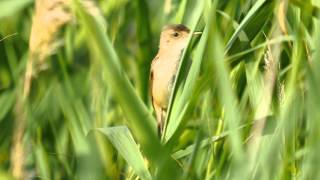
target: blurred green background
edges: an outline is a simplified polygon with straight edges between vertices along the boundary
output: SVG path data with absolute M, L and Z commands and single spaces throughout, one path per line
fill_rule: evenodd
M 208 0 L 195 1 L 191 0 L 47 0 L 0 0 L 0 179 L 316 179 L 320 178 L 320 110 L 320 33 L 319 0 L 232 0 L 228 1 Z M 150 63 L 157 52 L 161 28 L 168 24 L 184 24 L 194 31 L 203 31 L 201 37 L 191 38 L 180 62 L 179 72 L 169 106 L 165 132 L 160 139 L 156 133 L 156 125 L 148 87 Z

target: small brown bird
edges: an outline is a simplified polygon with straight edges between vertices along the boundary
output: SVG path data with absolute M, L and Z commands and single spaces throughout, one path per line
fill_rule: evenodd
M 168 25 L 163 28 L 160 37 L 160 41 L 159 50 L 156 56 L 153 60 L 151 65 L 150 82 L 152 101 L 153 106 L 156 113 L 156 117 L 158 126 L 158 132 L 160 136 L 162 133 L 168 105 L 171 93 L 175 79 L 179 64 L 179 61 L 182 55 L 184 49 L 187 45 L 188 38 L 190 31 L 186 26 L 179 24 L 175 25 Z M 201 34 L 197 32 L 193 34 Z

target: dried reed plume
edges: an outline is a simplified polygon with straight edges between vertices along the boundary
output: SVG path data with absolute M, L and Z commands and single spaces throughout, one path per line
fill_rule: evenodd
M 29 44 L 30 55 L 26 70 L 24 87 L 23 96 L 28 96 L 31 84 L 32 73 L 33 67 L 36 67 L 37 72 L 38 71 L 46 67 L 45 59 L 55 51 L 59 44 L 57 38 L 57 34 L 63 25 L 67 23 L 72 19 L 72 15 L 68 7 L 70 7 L 69 0 L 37 0 L 35 6 L 35 13 L 33 19 L 30 37 Z
M 74 17 L 71 11 L 71 0 L 35 0 L 35 12 L 33 16 L 31 31 L 29 42 L 29 58 L 27 63 L 23 81 L 20 86 L 22 91 L 18 93 L 15 111 L 15 123 L 12 148 L 11 153 L 11 171 L 15 179 L 21 179 L 25 178 L 24 165 L 25 150 L 23 144 L 24 133 L 26 128 L 27 112 L 25 107 L 26 101 L 29 95 L 32 82 L 32 77 L 38 72 L 49 67 L 46 63 L 47 57 L 53 54 L 59 46 L 61 44 L 58 37 L 58 34 L 63 26 L 72 21 Z M 95 16 L 102 15 L 92 0 L 87 0 L 82 3 L 91 14 Z
M 33 67 L 35 64 L 39 67 L 43 67 L 46 57 L 50 55 L 55 49 L 57 45 L 56 35 L 61 27 L 72 19 L 71 13 L 67 10 L 68 4 L 68 0 L 36 0 L 35 5 L 35 13 L 33 17 L 31 32 L 29 43 L 29 59 L 27 63 L 26 70 L 24 77 L 24 80 L 22 88 L 22 92 L 18 93 L 15 111 L 15 125 L 14 129 L 13 142 L 11 154 L 11 165 L 12 175 L 17 179 L 23 179 L 26 175 L 23 168 L 24 164 L 25 152 L 23 142 L 24 133 L 27 119 L 26 110 L 24 106 L 30 90 L 32 75 Z

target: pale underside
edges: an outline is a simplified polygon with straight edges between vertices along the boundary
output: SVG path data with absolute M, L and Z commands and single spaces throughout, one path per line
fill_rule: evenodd
M 152 102 L 156 112 L 159 129 L 162 131 L 163 129 L 164 120 L 166 115 L 166 110 L 168 106 L 169 101 L 173 86 L 174 80 L 175 79 L 181 55 L 181 51 L 168 51 L 165 53 L 159 53 L 153 61 L 151 69 L 151 84 Z

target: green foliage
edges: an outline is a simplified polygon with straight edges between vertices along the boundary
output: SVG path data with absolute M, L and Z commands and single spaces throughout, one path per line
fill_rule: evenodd
M 0 170 L 0 179 L 11 179 L 13 138 L 20 131 L 16 127 L 23 116 L 26 120 L 22 139 L 25 153 L 24 170 L 26 177 L 46 179 L 313 179 L 319 178 L 320 156 L 320 115 L 319 111 L 320 73 L 320 36 L 319 1 L 285 0 L 280 2 L 261 0 L 251 1 L 179 0 L 165 1 L 129 0 L 113 1 L 98 0 L 95 5 L 102 11 L 100 16 L 86 8 L 80 0 L 72 0 L 70 11 L 75 19 L 61 28 L 56 38 L 59 45 L 50 57 L 45 58 L 48 68 L 37 71 L 33 76 L 31 90 L 25 102 L 20 105 L 20 97 L 30 53 L 28 46 L 35 2 L 29 0 L 0 1 Z M 157 137 L 155 119 L 148 92 L 149 69 L 152 58 L 156 55 L 159 36 L 162 26 L 170 23 L 183 23 L 193 31 L 203 31 L 201 36 L 190 36 L 188 47 L 184 50 L 174 85 L 174 92 L 171 97 L 163 137 Z M 170 12 L 163 7 L 169 2 Z
M 137 175 L 138 175 L 143 179 L 151 179 L 150 173 L 149 173 L 145 164 L 142 156 L 137 144 L 135 143 L 133 138 L 130 132 L 126 126 L 121 126 L 123 127 L 117 127 L 101 128 L 98 130 L 105 134 L 117 150 L 128 163 L 133 168 Z

